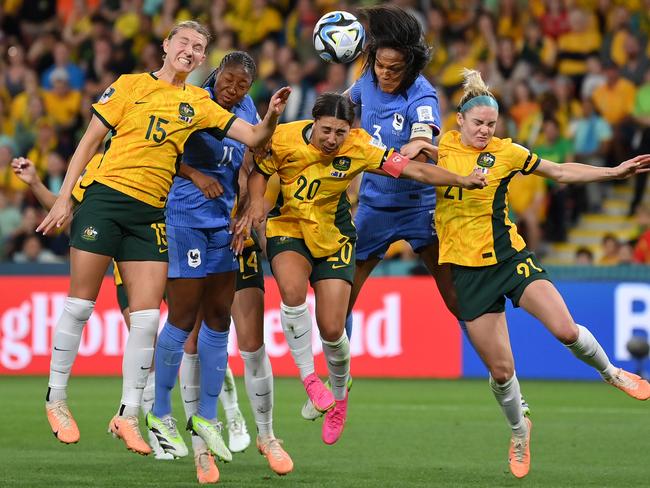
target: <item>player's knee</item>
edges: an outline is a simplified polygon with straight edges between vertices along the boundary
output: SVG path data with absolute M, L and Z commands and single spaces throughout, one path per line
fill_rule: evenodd
M 344 322 L 340 324 L 340 321 L 333 321 L 321 320 L 323 321 L 318 321 L 319 331 L 322 339 L 329 342 L 333 342 L 337 341 L 341 337 L 344 332 Z
M 306 302 L 306 290 L 303 286 L 297 285 L 291 285 L 287 286 L 282 286 L 281 291 L 282 302 L 286 305 L 290 307 L 298 307 Z
M 565 345 L 569 345 L 575 343 L 578 339 L 579 332 L 578 328 L 574 322 L 570 321 L 562 325 L 562 326 L 555 330 L 555 335 L 557 339 Z
M 490 374 L 496 384 L 502 385 L 508 382 L 514 375 L 514 365 L 508 362 L 504 362 L 504 363 L 496 365 L 490 368 Z
M 222 332 L 229 330 L 231 320 L 230 307 L 222 308 L 209 310 L 205 310 L 204 323 L 211 329 Z

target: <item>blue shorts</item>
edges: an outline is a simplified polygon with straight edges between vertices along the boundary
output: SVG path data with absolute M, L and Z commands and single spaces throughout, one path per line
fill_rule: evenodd
M 230 248 L 231 236 L 227 227 L 212 229 L 199 229 L 167 225 L 167 235 L 169 258 L 168 278 L 203 278 L 210 274 L 229 272 L 237 270 L 239 265 L 233 252 Z
M 416 252 L 425 247 L 436 242 L 436 234 L 434 220 L 436 207 L 401 208 L 395 209 L 379 208 L 359 204 L 355 219 L 355 224 L 357 232 L 356 261 L 364 261 L 372 257 L 383 258 L 390 244 L 399 240 L 406 240 Z

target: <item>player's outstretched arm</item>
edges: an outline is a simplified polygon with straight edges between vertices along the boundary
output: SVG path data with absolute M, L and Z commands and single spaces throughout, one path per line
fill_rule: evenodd
M 487 182 L 484 174 L 480 172 L 475 171 L 466 176 L 462 176 L 437 166 L 431 164 L 414 161 L 410 161 L 403 169 L 400 177 L 411 179 L 434 186 L 453 186 L 468 189 L 480 189 L 486 186 Z
M 50 191 L 42 182 L 37 173 L 34 163 L 30 160 L 26 158 L 21 157 L 13 159 L 11 165 L 12 169 L 18 178 L 29 186 L 30 189 L 41 205 L 48 211 L 52 208 L 56 200 L 57 196 Z
M 49 212 L 41 224 L 37 227 L 36 231 L 46 234 L 56 228 L 62 227 L 71 216 L 73 207 L 72 198 L 72 192 L 77 181 L 90 160 L 96 152 L 99 145 L 103 140 L 109 130 L 97 116 L 93 115 L 89 124 L 70 161 L 61 189 L 60 193 Z
M 618 179 L 625 179 L 637 174 L 650 171 L 650 154 L 643 154 L 627 160 L 612 168 L 604 167 L 597 167 L 586 164 L 576 163 L 566 163 L 560 164 L 547 160 L 542 159 L 533 173 L 555 180 L 561 183 L 582 183 L 604 181 Z
M 283 87 L 276 92 L 272 97 L 270 101 L 268 110 L 264 118 L 259 124 L 253 125 L 238 118 L 233 123 L 227 133 L 228 137 L 235 139 L 245 144 L 250 147 L 257 147 L 266 144 L 271 137 L 277 125 L 280 116 L 284 110 L 291 91 L 290 87 Z

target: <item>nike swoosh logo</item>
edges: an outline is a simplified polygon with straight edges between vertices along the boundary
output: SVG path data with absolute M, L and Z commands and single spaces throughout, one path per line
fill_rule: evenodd
M 341 265 L 332 265 L 332 269 L 338 269 L 342 268 L 347 267 L 350 265 L 348 264 L 345 264 Z
M 158 250 L 160 254 L 164 253 L 168 251 L 168 248 L 164 248 L 164 249 L 159 248 Z
M 255 396 L 260 397 L 266 396 L 270 394 L 272 392 L 268 391 L 270 392 L 262 393 L 264 394 L 255 393 Z
M 240 278 L 244 280 L 257 276 L 256 275 L 258 274 L 256 273 L 249 275 L 244 275 Z
M 61 349 L 55 346 L 53 349 L 56 351 L 68 352 L 72 350 L 68 349 Z
M 297 336 L 294 333 L 294 339 L 298 339 L 304 336 L 311 331 L 309 330 L 306 331 L 301 334 Z
M 136 101 L 135 104 L 143 104 L 148 103 L 148 101 Z
M 152 368 L 148 367 L 140 367 L 141 370 L 149 370 Z
M 198 399 L 188 400 L 184 400 L 184 403 L 193 403 L 198 401 L 200 399 L 196 398 Z

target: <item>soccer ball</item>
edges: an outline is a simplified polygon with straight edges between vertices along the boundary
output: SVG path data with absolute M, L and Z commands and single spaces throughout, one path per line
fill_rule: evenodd
M 365 37 L 365 32 L 363 26 L 354 15 L 344 11 L 335 11 L 325 14 L 317 23 L 313 32 L 313 40 L 314 48 L 322 59 L 328 62 L 341 63 L 348 63 L 357 58 L 362 51 Z

